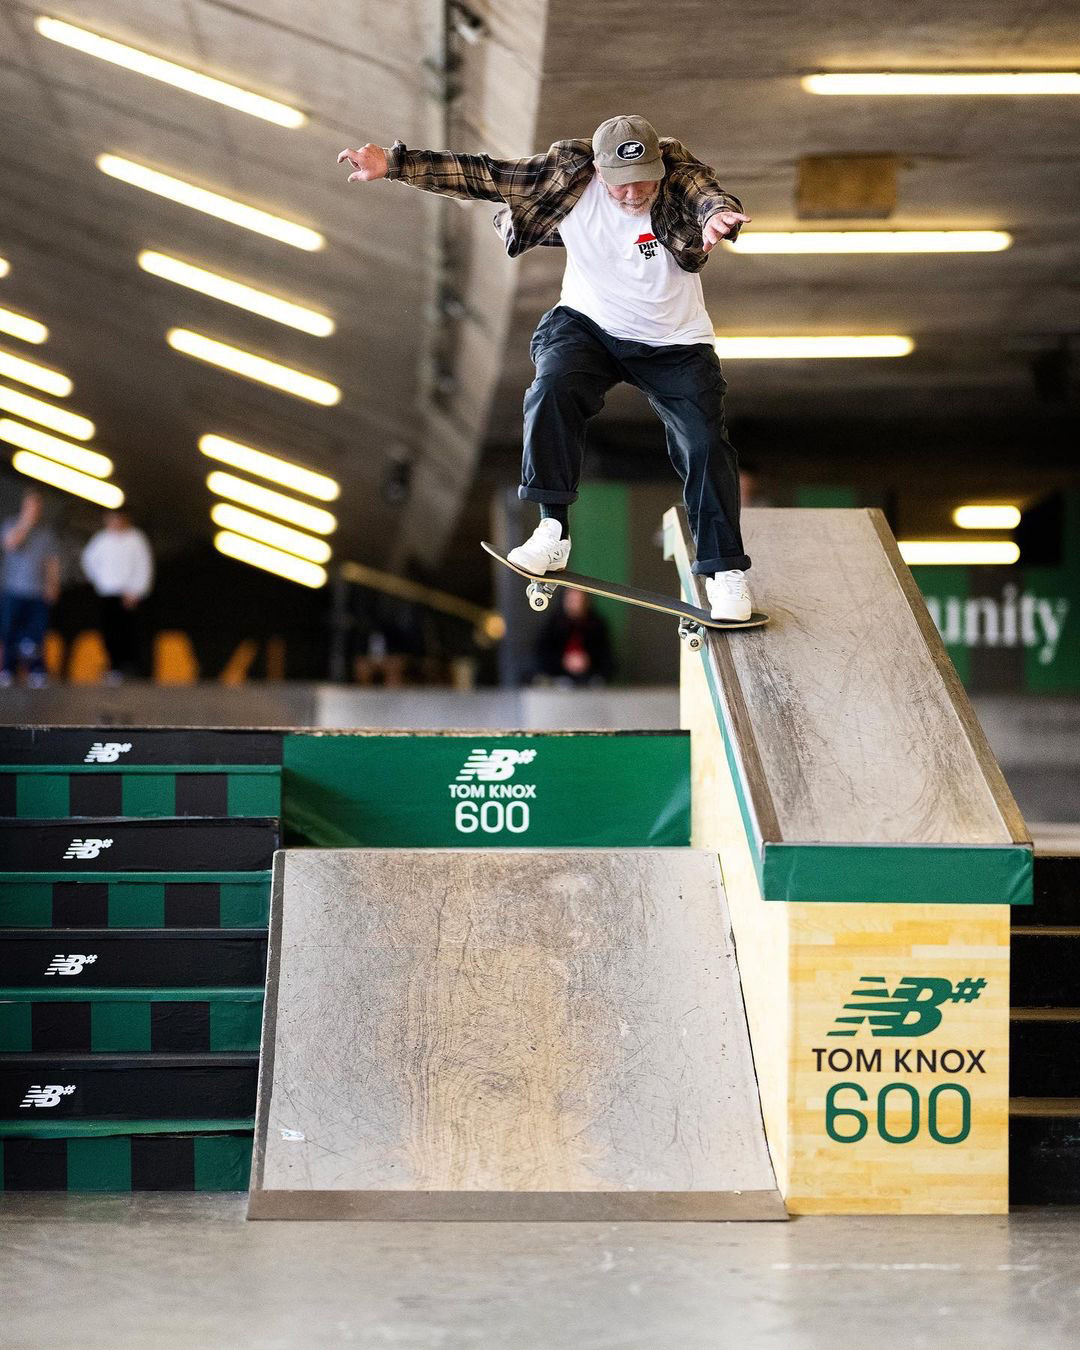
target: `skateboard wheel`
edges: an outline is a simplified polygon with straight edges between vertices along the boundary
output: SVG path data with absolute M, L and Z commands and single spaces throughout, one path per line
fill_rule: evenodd
M 693 652 L 699 651 L 704 643 L 699 635 L 691 633 L 686 635 L 684 640 L 688 649 Z
M 527 594 L 531 607 L 535 610 L 539 612 L 545 611 L 549 606 L 551 597 L 536 585 L 530 585 L 527 589 Z

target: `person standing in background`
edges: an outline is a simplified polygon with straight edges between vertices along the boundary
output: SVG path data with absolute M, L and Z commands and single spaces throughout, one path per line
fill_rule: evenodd
M 43 498 L 37 490 L 24 493 L 19 514 L 6 520 L 0 530 L 3 549 L 2 594 L 0 601 L 0 639 L 3 645 L 3 665 L 0 671 L 0 688 L 14 684 L 20 660 L 27 665 L 27 682 L 32 687 L 42 687 L 46 682 L 44 659 L 44 640 L 51 608 L 59 596 L 61 568 L 56 539 L 51 529 L 42 522 Z
M 126 511 L 119 509 L 106 512 L 104 526 L 88 542 L 81 555 L 81 566 L 100 600 L 100 625 L 109 660 L 108 680 L 116 682 L 135 671 L 138 652 L 138 610 L 153 584 L 153 557 L 146 535 L 132 524 Z

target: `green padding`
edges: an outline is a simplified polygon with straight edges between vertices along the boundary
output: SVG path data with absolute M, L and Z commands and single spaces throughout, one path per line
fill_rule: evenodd
M 130 1053 L 148 1053 L 151 1049 L 151 1022 L 149 1002 L 118 1002 L 95 999 L 91 1006 L 91 1050 L 95 1053 L 119 1052 Z
M 766 900 L 788 902 L 1032 905 L 1033 851 L 1020 846 L 998 847 L 905 847 L 834 845 L 765 844 L 763 895 Z
M 130 883 L 139 882 L 162 883 L 190 882 L 201 883 L 220 882 L 237 883 L 260 882 L 268 885 L 271 874 L 269 870 L 220 872 L 184 871 L 161 872 L 157 871 L 107 872 L 80 871 L 76 874 L 60 871 L 0 872 L 0 887 L 9 884 L 25 885 L 29 883 L 77 882 L 108 883 L 119 882 Z
M 142 928 L 159 928 L 165 925 L 165 886 L 159 883 L 114 883 L 109 886 L 108 899 L 108 927 L 113 928 L 119 927 Z
M 175 775 L 159 772 L 155 774 L 124 775 L 122 781 L 123 815 L 130 817 L 172 816 L 176 813 Z
M 0 885 L 0 927 L 52 927 L 52 887 L 50 883 L 25 882 Z
M 118 762 L 104 765 L 91 764 L 0 765 L 0 773 L 14 773 L 20 775 L 56 775 L 65 776 L 78 773 L 97 774 L 149 775 L 154 776 L 182 774 L 231 774 L 280 776 L 280 765 L 272 764 L 231 765 L 217 764 L 198 764 L 127 765 Z
M 270 895 L 270 887 L 268 882 L 224 884 L 220 886 L 219 919 L 221 928 L 246 927 L 265 927 L 268 923 Z
M 194 1139 L 194 1190 L 199 1191 L 247 1190 L 249 1185 L 252 1145 L 252 1138 L 215 1134 Z
M 281 813 L 281 780 L 279 767 L 274 765 L 275 772 L 273 776 L 242 773 L 230 773 L 227 778 L 227 808 L 231 817 L 278 817 Z
M 60 1120 L 49 1122 L 0 1121 L 0 1138 L 90 1138 L 155 1134 L 195 1134 L 235 1132 L 250 1133 L 254 1128 L 254 1116 L 240 1118 L 210 1119 L 120 1120 Z
M 27 1052 L 32 1048 L 31 1008 L 28 1002 L 8 1002 L 2 990 L 0 991 L 0 1053 Z
M 689 841 L 689 737 L 683 733 L 549 734 L 515 735 L 484 732 L 473 735 L 287 735 L 284 741 L 286 826 L 291 841 L 323 847 L 685 847 Z M 489 758 L 496 753 L 522 756 L 510 761 Z
M 158 989 L 130 988 L 62 988 L 51 986 L 39 987 L 0 988 L 0 1008 L 5 1004 L 53 1002 L 93 1003 L 99 1001 L 115 1003 L 191 1002 L 262 1004 L 263 987 L 246 986 L 234 987 L 174 987 Z
M 59 819 L 69 817 L 69 786 L 66 773 L 36 776 L 26 776 L 19 770 L 16 787 L 16 812 L 20 818 Z
M 67 1190 L 79 1192 L 122 1192 L 131 1190 L 131 1153 L 130 1140 L 124 1137 L 106 1137 L 69 1138 L 67 1149 Z
M 261 990 L 257 1001 L 212 1001 L 210 1008 L 210 1048 L 211 1052 L 234 1053 L 259 1051 L 262 1019 L 262 1001 Z

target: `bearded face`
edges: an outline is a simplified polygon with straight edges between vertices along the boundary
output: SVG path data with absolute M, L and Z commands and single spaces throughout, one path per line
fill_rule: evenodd
M 608 184 L 601 176 L 601 181 L 606 191 L 623 212 L 631 216 L 642 216 L 649 213 L 659 194 L 660 182 L 652 180 L 616 185 Z

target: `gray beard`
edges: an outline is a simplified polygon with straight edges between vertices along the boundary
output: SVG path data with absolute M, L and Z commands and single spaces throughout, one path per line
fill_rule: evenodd
M 616 203 L 623 212 L 631 216 L 639 217 L 649 213 L 656 199 L 655 195 L 644 204 L 632 207 L 626 204 L 618 202 Z

